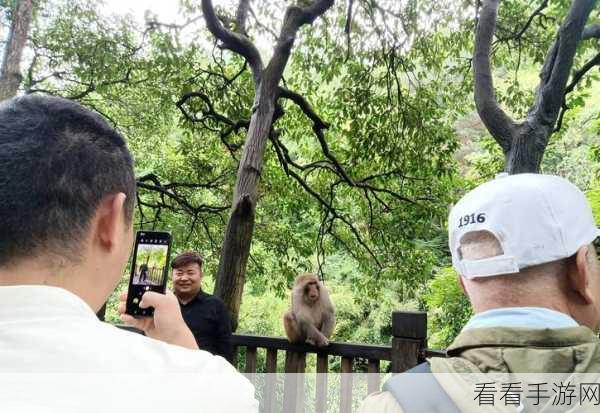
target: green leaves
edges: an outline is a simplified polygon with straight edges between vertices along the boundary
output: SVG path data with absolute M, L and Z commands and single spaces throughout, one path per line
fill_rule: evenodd
M 468 299 L 463 292 L 459 283 L 458 274 L 454 271 L 452 267 L 440 268 L 434 278 L 428 283 L 427 290 L 424 297 L 428 312 L 428 328 L 432 333 L 428 341 L 430 348 L 443 349 L 448 347 L 472 315 L 471 307 Z
M 302 95 L 329 127 L 324 133 L 329 149 L 353 181 L 383 189 L 377 193 L 343 183 L 333 171 L 306 115 L 292 102 L 280 100 L 285 112 L 275 126 L 293 162 L 317 167 L 294 171 L 354 226 L 356 232 L 331 214 L 283 169 L 270 142 L 262 169 L 254 236 L 246 279 L 246 297 L 241 309 L 241 325 L 265 334 L 280 334 L 280 314 L 268 315 L 281 310 L 282 300 L 297 271 L 320 269 L 340 306 L 340 339 L 386 342 L 390 311 L 403 306 L 427 308 L 432 314 L 433 345 L 446 346 L 468 315 L 464 300 L 449 270 L 437 270 L 449 263 L 445 229 L 448 207 L 469 188 L 503 170 L 503 153 L 473 116 L 471 60 L 474 22 L 471 3 L 450 1 L 426 2 L 380 0 L 381 11 L 370 1 L 356 1 L 349 46 L 345 32 L 346 5 L 339 1 L 325 18 L 302 30 L 284 77 L 286 87 Z M 206 274 L 215 274 L 246 128 L 238 122 L 250 120 L 254 94 L 252 74 L 239 57 L 219 49 L 198 21 L 183 29 L 155 24 L 141 28 L 129 18 L 101 15 L 96 0 L 50 0 L 36 17 L 31 42 L 33 60 L 23 83 L 27 92 L 42 91 L 74 98 L 105 115 L 125 136 L 134 155 L 137 176 L 154 174 L 172 196 L 141 189 L 135 220 L 137 227 L 164 229 L 174 233 L 174 253 L 194 248 L 206 256 Z M 539 65 L 556 30 L 552 19 L 560 19 L 570 2 L 555 0 L 521 40 L 495 46 L 494 63 L 499 98 L 512 112 L 522 117 L 532 100 Z M 599 158 L 590 149 L 599 145 L 595 79 L 573 92 L 564 132 L 554 138 L 545 156 L 545 171 L 567 175 L 584 188 L 592 188 Z M 257 1 L 255 11 L 264 27 L 249 19 L 249 34 L 267 51 L 283 5 L 270 1 Z M 499 36 L 509 36 L 524 25 L 534 5 L 520 0 L 505 0 L 501 9 Z M 184 1 L 185 18 L 199 15 L 198 2 Z M 195 96 L 181 102 L 183 96 L 200 92 L 207 100 Z M 593 53 L 593 47 L 585 45 L 581 53 Z M 226 207 L 215 212 L 208 207 Z

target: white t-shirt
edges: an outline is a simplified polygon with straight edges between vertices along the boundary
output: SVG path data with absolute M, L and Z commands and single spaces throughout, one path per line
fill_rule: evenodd
M 223 358 L 200 350 L 192 350 L 172 345 L 117 328 L 99 321 L 90 307 L 77 296 L 61 288 L 42 286 L 0 286 L 0 411 L 62 412 L 69 411 L 103 412 L 132 411 L 173 412 L 182 408 L 189 412 L 258 412 L 258 406 L 252 384 Z

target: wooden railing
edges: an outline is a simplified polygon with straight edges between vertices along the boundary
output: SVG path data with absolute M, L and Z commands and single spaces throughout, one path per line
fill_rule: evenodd
M 368 373 L 376 373 L 380 372 L 380 361 L 392 361 L 391 346 L 366 345 L 332 342 L 328 347 L 320 349 L 306 344 L 290 344 L 287 339 L 235 334 L 232 339 L 237 352 L 238 347 L 246 347 L 245 364 L 236 366 L 238 370 L 244 372 L 251 381 L 257 370 L 257 354 L 260 349 L 264 349 L 266 353 L 264 369 L 260 369 L 266 374 L 262 400 L 262 412 L 274 412 L 275 384 L 275 378 L 271 373 L 277 373 L 278 356 L 282 351 L 285 357 L 284 373 L 305 373 L 307 354 L 316 353 L 316 368 L 317 378 L 315 399 L 316 411 L 325 411 L 327 388 L 326 376 L 318 373 L 328 373 L 330 356 L 341 357 L 340 373 L 349 373 L 353 372 L 353 361 L 357 359 L 368 359 Z M 299 382 L 299 378 L 291 375 L 286 375 L 284 385 L 284 401 L 283 412 L 289 412 L 296 411 L 297 404 L 303 397 L 303 383 Z M 351 398 L 352 378 L 342 379 L 340 399 L 341 406 L 349 405 Z M 378 390 L 380 385 L 376 375 L 369 375 L 371 379 L 368 384 L 369 392 Z
M 327 375 L 321 374 L 330 372 L 328 364 L 331 356 L 340 358 L 341 385 L 339 398 L 340 412 L 352 412 L 352 375 L 347 373 L 357 372 L 353 367 L 356 359 L 367 360 L 367 373 L 379 373 L 382 361 L 390 362 L 390 372 L 395 373 L 403 372 L 415 366 L 427 357 L 445 357 L 445 352 L 426 349 L 427 325 L 427 313 L 417 312 L 394 312 L 392 319 L 392 332 L 393 336 L 391 346 L 342 343 L 332 342 L 327 347 L 319 348 L 305 344 L 291 344 L 286 339 L 235 334 L 233 340 L 236 355 L 241 347 L 245 347 L 245 364 L 236 366 L 238 370 L 245 372 L 251 381 L 257 370 L 258 349 L 265 349 L 265 367 L 259 370 L 267 374 L 263 392 L 261 412 L 280 411 L 274 407 L 275 390 L 275 376 L 271 373 L 277 373 L 278 356 L 281 351 L 285 353 L 284 373 L 306 373 L 306 354 L 316 353 L 316 365 L 313 370 L 317 372 L 317 379 L 315 393 L 315 412 L 326 412 L 327 400 Z M 301 403 L 304 393 L 301 376 L 286 374 L 284 383 L 283 412 L 302 411 Z M 368 374 L 368 393 L 380 390 L 379 374 Z
M 238 360 L 237 353 L 245 348 L 245 360 L 235 367 L 253 381 L 257 372 L 266 372 L 261 401 L 261 412 L 271 413 L 276 411 L 291 412 L 303 411 L 304 393 L 303 375 L 293 374 L 286 374 L 284 378 L 283 401 L 283 411 L 275 407 L 275 395 L 276 377 L 279 355 L 283 352 L 285 357 L 284 368 L 280 373 L 305 373 L 307 354 L 316 354 L 316 366 L 310 369 L 317 372 L 315 387 L 315 412 L 323 412 L 327 411 L 327 374 L 318 374 L 331 372 L 329 364 L 330 357 L 340 358 L 339 369 L 341 376 L 339 400 L 339 412 L 349 413 L 352 411 L 353 389 L 351 372 L 379 373 L 383 362 L 389 362 L 388 368 L 391 373 L 400 373 L 415 366 L 429 357 L 445 357 L 445 352 L 426 349 L 427 325 L 427 314 L 422 312 L 394 312 L 392 316 L 392 345 L 372 345 L 331 342 L 329 346 L 321 348 L 305 344 L 291 344 L 286 339 L 239 334 L 233 334 L 234 360 Z M 367 394 L 359 395 L 362 399 L 369 393 L 380 390 L 380 374 L 368 374 Z M 265 366 L 257 367 L 259 352 L 265 351 Z M 356 360 L 361 360 L 361 370 L 356 369 Z

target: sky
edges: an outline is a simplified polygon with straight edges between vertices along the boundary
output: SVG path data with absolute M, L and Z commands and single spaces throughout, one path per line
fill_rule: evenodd
M 186 22 L 187 17 L 179 16 L 179 0 L 102 0 L 105 4 L 104 9 L 104 14 L 115 14 L 124 15 L 130 13 L 139 24 L 139 27 L 144 27 L 145 23 L 144 17 L 147 10 L 148 10 L 157 16 L 157 20 L 165 24 L 174 23 L 181 24 Z M 268 59 L 271 54 L 272 44 L 272 39 L 264 37 L 260 34 L 255 34 L 255 43 L 264 59 Z M 213 0 L 213 5 L 216 7 L 222 6 L 230 10 L 235 10 L 236 0 Z M 186 40 L 185 32 L 181 39 Z M 194 26 L 202 25 L 202 21 Z M 212 44 L 212 37 L 209 44 Z
M 179 22 L 183 22 L 182 18 L 178 16 L 179 4 L 179 0 L 103 0 L 105 4 L 105 10 L 109 13 L 124 14 L 131 13 L 140 23 L 144 23 L 144 14 L 146 10 L 149 10 L 160 18 L 161 22 L 168 23 Z M 231 7 L 233 0 L 213 0 L 213 5 L 216 7 L 220 6 Z
M 105 10 L 110 13 L 121 14 L 125 14 L 130 13 L 138 22 L 143 23 L 144 21 L 144 14 L 146 10 L 149 10 L 160 18 L 161 22 L 170 23 L 178 21 L 178 8 L 179 10 L 178 0 L 104 0 L 105 4 Z M 216 0 L 215 4 L 219 4 L 219 0 Z

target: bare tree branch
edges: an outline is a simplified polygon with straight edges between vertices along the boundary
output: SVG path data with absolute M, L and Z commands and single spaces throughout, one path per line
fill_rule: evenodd
M 191 114 L 185 110 L 184 106 L 187 102 L 193 98 L 200 98 L 204 103 L 202 110 L 203 117 L 209 117 L 219 122 L 224 123 L 228 125 L 232 125 L 235 123 L 229 119 L 216 111 L 210 99 L 207 95 L 200 91 L 185 93 L 176 103 L 176 107 L 178 107 L 184 116 L 189 119 L 195 122 L 200 122 L 204 118 L 198 118 L 193 114 Z
M 164 208 L 176 211 L 174 207 L 166 202 L 167 198 L 173 201 L 185 211 L 193 215 L 204 213 L 218 214 L 229 209 L 229 206 L 218 206 L 202 204 L 198 205 L 194 205 L 187 199 L 177 193 L 176 187 L 197 188 L 214 188 L 216 180 L 204 184 L 200 183 L 171 183 L 163 185 L 155 174 L 148 174 L 141 177 L 137 178 L 136 183 L 138 188 L 140 188 L 158 193 L 163 201 L 159 204 L 151 204 L 147 202 L 143 202 L 138 198 L 140 204 L 156 208 Z
M 271 29 L 271 28 L 264 24 L 260 21 L 251 6 L 249 10 L 252 17 L 253 17 L 257 27 L 259 27 L 268 33 L 274 38 L 272 39 L 277 39 L 278 37 L 277 33 Z
M 202 8 L 207 26 L 210 32 L 221 42 L 223 47 L 232 51 L 244 57 L 250 66 L 256 83 L 260 82 L 263 66 L 262 59 L 258 50 L 250 40 L 246 36 L 239 33 L 232 32 L 224 27 L 216 15 L 213 7 L 212 0 L 202 0 Z M 243 14 L 243 23 L 245 21 L 247 14 L 247 9 Z M 242 3 L 247 2 L 246 0 L 241 0 Z
M 318 0 L 313 2 L 308 6 L 303 8 L 296 6 L 291 6 L 287 8 L 279 38 L 274 50 L 273 56 L 266 69 L 269 79 L 278 79 L 274 86 L 278 84 L 288 60 L 299 28 L 304 25 L 312 24 L 314 20 L 327 11 L 334 4 L 334 0 Z
M 380 267 L 382 266 L 374 252 L 372 250 L 362 238 L 358 230 L 350 220 L 339 212 L 317 192 L 298 174 L 287 167 L 285 158 L 283 154 L 288 152 L 281 149 L 281 144 L 276 134 L 271 134 L 270 138 L 278 155 L 279 160 L 286 173 L 291 177 L 308 193 L 319 202 L 320 205 L 335 219 L 342 221 L 350 230 L 359 244 L 363 247 Z M 348 248 L 349 251 L 352 251 Z
M 381 188 L 368 184 L 366 180 L 358 181 L 353 180 L 348 174 L 345 169 L 330 150 L 323 131 L 329 127 L 315 112 L 306 99 L 301 95 L 286 88 L 280 87 L 280 97 L 289 99 L 294 102 L 313 123 L 313 130 L 320 144 L 322 152 L 329 162 L 332 167 L 326 168 L 331 170 L 335 173 L 349 186 L 362 188 L 377 193 L 385 193 L 401 201 L 414 204 L 414 201 L 386 188 Z M 298 167 L 296 163 L 294 166 Z
M 370 195 L 373 196 L 385 211 L 390 211 L 390 206 L 377 194 L 386 194 L 400 201 L 413 203 L 415 202 L 387 188 L 379 188 L 368 183 L 378 178 L 400 175 L 400 171 L 392 171 L 376 175 L 369 176 L 361 180 L 355 180 L 350 177 L 341 164 L 330 151 L 323 132 L 328 128 L 327 122 L 323 121 L 303 96 L 284 87 L 279 87 L 278 97 L 292 101 L 313 123 L 313 130 L 319 141 L 321 149 L 327 160 L 314 162 L 306 165 L 299 164 L 293 160 L 286 146 L 279 140 L 280 132 L 272 130 L 269 136 L 279 161 L 286 174 L 292 178 L 308 193 L 319 202 L 326 212 L 325 216 L 319 231 L 321 237 L 324 230 L 324 224 L 328 216 L 331 216 L 329 229 L 331 235 L 343 244 L 346 249 L 347 245 L 333 232 L 332 221 L 339 220 L 347 226 L 357 241 L 372 257 L 379 265 L 379 261 L 374 252 L 362 237 L 357 228 L 353 225 L 351 220 L 333 206 L 333 201 L 335 197 L 335 188 L 342 183 L 359 189 L 368 199 L 371 222 L 373 217 L 373 206 Z M 328 200 L 311 187 L 306 178 L 309 172 L 317 169 L 330 171 L 339 179 L 331 184 Z M 284 112 L 281 106 L 277 104 L 273 123 L 283 116 Z M 308 171 L 304 178 L 293 169 L 300 171 Z M 316 245 L 320 245 L 319 239 Z
M 587 62 L 578 70 L 573 73 L 572 79 L 565 89 L 563 101 L 557 123 L 554 131 L 559 131 L 562 127 L 563 122 L 565 113 L 569 108 L 566 103 L 566 96 L 572 92 L 577 85 L 590 70 L 595 67 L 600 65 L 600 53 L 599 53 Z
M 345 32 L 346 36 L 347 50 L 347 54 L 346 59 L 350 59 L 349 58 L 351 54 L 351 33 L 353 18 L 353 6 L 354 0 L 349 0 L 348 5 L 347 11 L 347 15 L 344 32 Z
M 146 26 L 148 29 L 153 30 L 157 28 L 162 27 L 172 30 L 179 30 L 183 29 L 192 24 L 204 18 L 202 15 L 196 17 L 188 19 L 187 21 L 181 24 L 170 23 L 166 23 L 154 20 L 147 21 Z
M 572 92 L 575 87 L 588 72 L 595 66 L 600 66 L 600 53 L 599 53 L 583 65 L 582 68 L 574 72 L 572 79 L 569 85 L 565 89 L 565 95 Z
M 478 113 L 483 123 L 506 153 L 510 150 L 516 127 L 515 123 L 500 107 L 495 96 L 490 61 L 490 55 L 491 45 L 496 26 L 497 12 L 500 0 L 486 0 L 481 9 L 477 29 L 473 62 L 475 86 L 475 101 Z
M 497 39 L 496 42 L 504 42 L 510 40 L 520 40 L 524 35 L 532 24 L 535 17 L 542 15 L 542 12 L 548 5 L 549 0 L 543 0 L 542 2 L 534 11 L 530 16 L 524 26 L 516 33 L 512 35 Z
M 237 160 L 235 152 L 240 149 L 241 144 L 228 142 L 228 139 L 231 134 L 239 132 L 240 129 L 248 129 L 251 121 L 244 119 L 234 121 L 221 114 L 216 111 L 212 102 L 207 95 L 200 91 L 185 93 L 176 104 L 177 107 L 186 119 L 194 123 L 198 122 L 203 124 L 206 128 L 219 133 L 221 141 L 226 147 L 236 162 Z M 203 117 L 199 118 L 185 109 L 185 104 L 194 98 L 200 98 L 204 103 L 202 110 Z M 207 125 L 205 122 L 206 119 L 211 119 L 217 122 L 223 123 L 228 126 L 220 130 L 215 130 Z
M 244 36 L 247 36 L 246 25 L 247 20 L 250 7 L 250 0 L 240 0 L 236 15 L 236 32 Z
M 593 38 L 600 38 L 600 24 L 594 24 L 585 27 L 582 34 L 582 40 L 585 40 Z
M 315 112 L 305 98 L 301 95 L 288 89 L 281 87 L 280 90 L 280 97 L 288 99 L 294 102 L 313 123 L 313 131 L 317 137 L 321 146 L 324 155 L 335 167 L 346 181 L 352 185 L 354 184 L 351 178 L 346 173 L 344 169 L 332 153 L 330 152 L 329 147 L 324 137 L 323 130 L 328 129 L 329 125 L 322 120 Z

